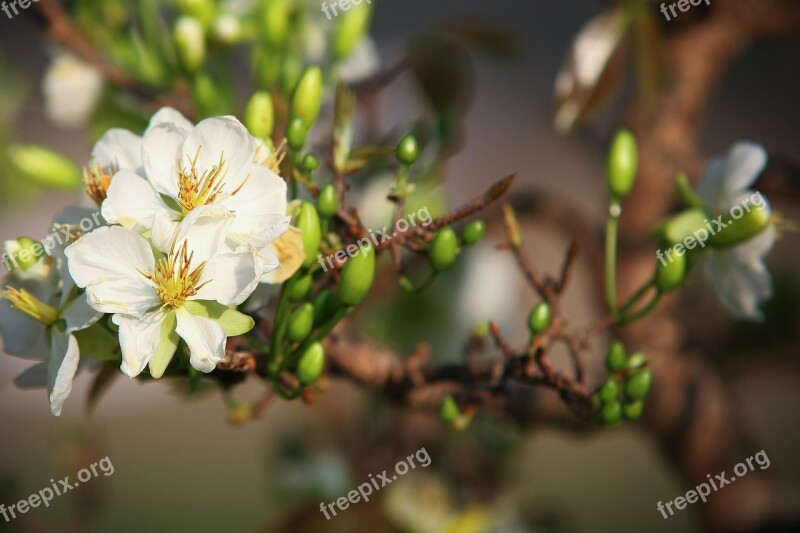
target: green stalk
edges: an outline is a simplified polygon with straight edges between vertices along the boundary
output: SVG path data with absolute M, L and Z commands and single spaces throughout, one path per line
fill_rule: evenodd
M 609 205 L 609 212 L 606 229 L 605 254 L 605 293 L 608 310 L 615 319 L 618 317 L 618 313 L 616 297 L 616 262 L 618 231 L 620 208 L 620 204 L 618 198 L 612 198 Z

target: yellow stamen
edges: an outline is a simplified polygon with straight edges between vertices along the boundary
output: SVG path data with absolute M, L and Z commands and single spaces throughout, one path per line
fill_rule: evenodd
M 47 326 L 53 325 L 59 318 L 59 313 L 57 309 L 43 302 L 32 295 L 25 289 L 20 290 L 7 285 L 6 291 L 3 291 L 0 295 L 11 303 L 12 307 L 26 314 Z
M 227 176 L 227 171 L 225 167 L 224 154 L 220 155 L 219 163 L 200 175 L 197 168 L 197 163 L 201 147 L 197 151 L 188 169 L 183 167 L 183 162 L 178 161 L 178 173 L 179 189 L 177 201 L 183 209 L 185 215 L 197 208 L 205 205 L 209 205 L 237 194 L 244 186 L 248 180 L 247 176 L 238 187 L 230 193 L 224 193 L 225 184 L 224 180 Z
M 261 144 L 256 151 L 255 158 L 255 163 L 264 166 L 277 174 L 280 174 L 280 168 L 283 161 L 286 156 L 287 150 L 287 142 L 285 138 L 272 152 L 266 144 Z
M 107 192 L 113 177 L 117 170 L 113 165 L 106 167 L 94 162 L 88 167 L 84 167 L 84 180 L 87 192 L 99 208 L 107 196 Z
M 155 267 L 155 271 L 150 273 L 139 272 L 155 285 L 156 291 L 164 307 L 176 308 L 189 298 L 195 295 L 208 281 L 201 283 L 199 281 L 206 263 L 203 263 L 191 271 L 191 264 L 194 254 L 188 252 L 187 242 L 185 240 L 181 247 L 176 251 L 176 243 L 173 243 L 168 256 L 159 260 Z

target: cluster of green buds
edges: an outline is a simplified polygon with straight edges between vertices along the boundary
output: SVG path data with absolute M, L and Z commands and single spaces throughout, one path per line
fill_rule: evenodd
M 625 420 L 636 420 L 642 415 L 644 408 L 644 401 L 651 388 L 652 380 L 652 373 L 646 368 L 647 362 L 644 352 L 636 351 L 628 355 L 622 342 L 616 341 L 611 344 L 606 357 L 606 367 L 609 374 L 606 380 L 592 397 L 596 409 L 594 419 L 596 423 L 608 426 L 614 426 Z

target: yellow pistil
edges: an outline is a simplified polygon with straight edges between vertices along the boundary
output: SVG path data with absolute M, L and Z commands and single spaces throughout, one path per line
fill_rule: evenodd
M 59 320 L 59 313 L 57 309 L 43 302 L 24 289 L 20 290 L 7 285 L 6 291 L 3 291 L 0 295 L 11 303 L 12 307 L 28 315 L 46 326 L 50 326 Z
M 94 162 L 88 167 L 84 167 L 84 180 L 87 192 L 98 207 L 103 203 L 107 196 L 107 192 L 116 170 L 113 166 L 106 167 Z
M 197 152 L 188 169 L 183 167 L 183 163 L 179 161 L 178 173 L 179 189 L 177 201 L 183 209 L 185 215 L 197 208 L 205 205 L 209 205 L 238 193 L 247 182 L 247 178 L 231 193 L 223 193 L 227 171 L 225 167 L 224 154 L 220 155 L 219 163 L 200 175 L 197 168 L 197 161 L 199 157 L 200 147 Z
M 155 285 L 156 291 L 164 307 L 177 308 L 189 298 L 195 295 L 208 282 L 198 283 L 206 263 L 203 263 L 191 271 L 191 265 L 193 254 L 188 252 L 187 242 L 185 240 L 182 246 L 176 251 L 176 243 L 173 243 L 168 256 L 159 260 L 155 267 L 155 271 L 150 273 L 139 272 Z

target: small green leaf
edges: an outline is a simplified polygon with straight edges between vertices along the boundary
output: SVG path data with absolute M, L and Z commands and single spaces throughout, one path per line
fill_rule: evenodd
M 180 338 L 177 333 L 176 329 L 177 325 L 177 317 L 174 310 L 169 312 L 161 326 L 161 339 L 155 353 L 149 363 L 149 367 L 151 375 L 154 379 L 158 379 L 162 377 L 174 354 L 175 354 Z
M 195 300 L 186 302 L 183 305 L 184 309 L 196 316 L 213 319 L 221 324 L 228 336 L 237 336 L 242 335 L 250 331 L 256 325 L 252 317 L 238 311 L 234 308 L 225 306 L 216 302 Z
M 102 326 L 98 324 L 91 327 L 74 333 L 79 345 L 81 356 L 104 361 L 119 361 L 121 354 L 121 349 L 117 338 Z

